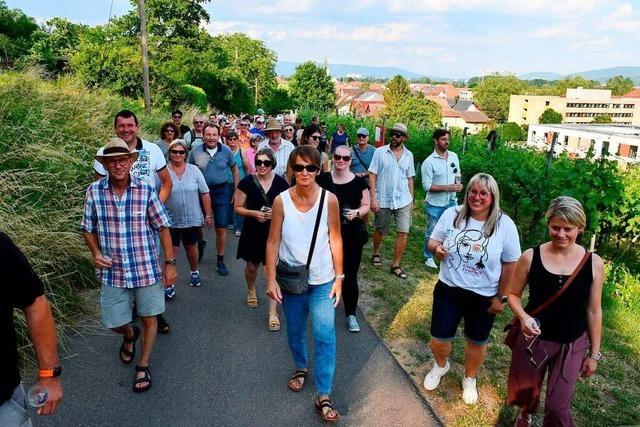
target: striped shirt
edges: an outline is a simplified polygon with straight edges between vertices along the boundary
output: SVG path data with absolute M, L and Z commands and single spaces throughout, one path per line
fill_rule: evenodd
M 295 147 L 292 143 L 284 139 L 281 139 L 281 142 L 277 151 L 274 151 L 274 153 L 276 160 L 276 165 L 274 169 L 274 173 L 280 176 L 284 177 L 286 173 L 289 157 L 291 153 Z M 260 143 L 258 149 L 269 148 L 273 151 L 273 149 L 269 143 L 268 138 Z
M 108 176 L 90 184 L 87 190 L 81 227 L 83 231 L 96 234 L 103 255 L 111 258 L 112 266 L 107 269 L 96 269 L 96 277 L 105 285 L 120 288 L 134 288 L 152 285 L 160 281 L 162 277 L 156 244 L 156 235 L 154 231 L 171 225 L 170 218 L 155 192 L 153 187 L 132 175 L 130 185 L 120 198 L 112 191 Z
M 413 154 L 403 145 L 403 153 L 399 160 L 397 160 L 389 145 L 385 145 L 376 149 L 373 155 L 369 168 L 369 172 L 375 174 L 377 178 L 375 192 L 376 198 L 379 204 L 380 208 L 399 209 L 409 205 L 413 200 L 413 196 L 409 190 L 408 179 L 415 176 L 415 170 Z

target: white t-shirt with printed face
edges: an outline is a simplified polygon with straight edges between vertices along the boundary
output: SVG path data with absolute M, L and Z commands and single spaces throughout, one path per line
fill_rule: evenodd
M 161 183 L 156 173 L 166 167 L 166 160 L 161 150 L 157 145 L 144 140 L 139 139 L 136 150 L 139 154 L 138 159 L 133 163 L 130 174 L 149 184 L 157 189 Z M 95 172 L 103 176 L 108 174 L 101 163 L 95 160 L 93 165 Z M 98 150 L 97 155 L 101 155 L 103 151 L 103 146 Z
M 506 214 L 502 213 L 493 234 L 488 237 L 483 231 L 484 222 L 469 218 L 468 224 L 462 223 L 460 229 L 456 228 L 453 223 L 457 212 L 461 210 L 462 206 L 456 206 L 448 209 L 442 214 L 431 235 L 431 239 L 443 243 L 447 250 L 447 254 L 440 265 L 439 279 L 447 285 L 466 289 L 484 296 L 492 296 L 496 295 L 501 274 L 502 263 L 516 262 L 519 258 L 521 253 L 518 231 L 513 221 Z

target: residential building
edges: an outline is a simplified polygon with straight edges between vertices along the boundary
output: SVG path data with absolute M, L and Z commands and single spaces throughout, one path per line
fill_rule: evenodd
M 597 159 L 603 156 L 608 159 L 617 161 L 623 168 L 627 166 L 640 163 L 639 149 L 640 143 L 640 127 L 613 125 L 556 124 L 552 125 L 537 124 L 529 125 L 527 143 L 529 145 L 545 151 L 549 151 L 555 134 L 558 134 L 554 148 L 554 154 L 565 152 L 572 158 L 585 158 L 589 150 L 593 150 L 594 155 Z
M 472 134 L 476 134 L 485 128 L 490 124 L 490 119 L 470 101 L 465 101 L 459 100 L 453 104 L 445 98 L 438 96 L 426 96 L 426 99 L 433 101 L 439 105 L 441 109 L 442 119 L 442 123 L 445 128 L 457 127 L 461 129 L 468 128 L 468 133 Z
M 550 108 L 563 115 L 563 124 L 588 124 L 597 116 L 609 116 L 615 124 L 640 126 L 640 97 L 612 96 L 610 90 L 592 89 L 584 89 L 580 87 L 575 89 L 567 89 L 566 96 L 520 95 L 511 95 L 508 121 L 523 125 L 538 124 L 540 116 L 546 109 Z

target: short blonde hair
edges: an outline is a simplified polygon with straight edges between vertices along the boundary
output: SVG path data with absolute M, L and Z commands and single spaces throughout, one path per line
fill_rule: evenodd
M 567 196 L 561 196 L 554 199 L 550 204 L 545 215 L 547 222 L 547 224 L 552 217 L 557 217 L 570 224 L 578 227 L 583 230 L 586 226 L 586 216 L 583 208 L 581 204 L 577 199 Z

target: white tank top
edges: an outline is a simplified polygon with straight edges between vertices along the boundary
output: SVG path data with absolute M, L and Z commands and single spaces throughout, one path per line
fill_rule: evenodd
M 318 191 L 318 197 L 312 208 L 307 212 L 300 212 L 293 203 L 290 194 L 291 189 L 281 193 L 284 215 L 279 252 L 279 258 L 290 265 L 306 265 L 322 190 Z M 335 278 L 335 274 L 329 240 L 328 215 L 328 192 L 326 192 L 314 250 L 309 270 L 309 285 L 319 285 L 329 282 Z

